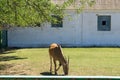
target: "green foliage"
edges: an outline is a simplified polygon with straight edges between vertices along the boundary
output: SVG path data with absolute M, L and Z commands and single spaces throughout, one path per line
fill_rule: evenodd
M 68 0 L 61 5 L 57 4 L 56 4 L 50 0 L 0 0 L 0 26 L 3 27 L 7 25 L 14 26 L 33 26 L 40 24 L 44 22 L 51 22 L 49 21 L 54 20 L 51 16 L 51 14 L 56 14 L 62 17 L 64 16 L 63 10 L 72 5 L 74 5 L 75 2 L 78 1 L 82 4 L 80 5 L 76 6 L 80 8 L 77 9 L 80 11 L 84 8 L 83 6 L 87 5 L 85 4 L 90 4 L 91 6 L 91 1 L 94 1 L 92 0 Z M 74 7 L 76 7 L 75 5 Z
M 0 3 L 1 10 L 0 13 L 0 18 L 1 16 L 0 23 L 3 24 L 8 24 L 13 26 L 17 25 L 17 26 L 21 25 L 19 26 L 26 26 L 30 25 L 28 26 L 32 25 L 31 26 L 35 24 L 36 23 L 41 23 L 46 21 L 50 21 L 50 17 L 49 14 L 50 14 L 52 10 L 51 6 L 54 7 L 56 6 L 49 1 L 51 0 L 1 0 Z

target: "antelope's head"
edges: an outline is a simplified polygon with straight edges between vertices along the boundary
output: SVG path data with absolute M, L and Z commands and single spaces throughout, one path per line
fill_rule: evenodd
M 68 75 L 69 69 L 69 56 L 67 61 L 67 58 L 66 60 L 65 58 L 66 62 L 63 66 L 63 70 L 65 75 Z

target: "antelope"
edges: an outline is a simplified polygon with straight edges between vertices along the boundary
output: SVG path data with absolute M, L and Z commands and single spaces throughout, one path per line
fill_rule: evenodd
M 53 58 L 54 66 L 54 71 L 56 76 L 57 72 L 62 65 L 64 73 L 66 75 L 68 75 L 69 65 L 69 59 L 68 57 L 68 61 L 64 58 L 62 50 L 60 45 L 55 43 L 52 43 L 49 48 L 50 64 L 50 71 L 52 74 L 52 60 Z M 57 60 L 59 63 L 59 65 L 57 69 L 56 66 L 57 68 L 56 62 Z

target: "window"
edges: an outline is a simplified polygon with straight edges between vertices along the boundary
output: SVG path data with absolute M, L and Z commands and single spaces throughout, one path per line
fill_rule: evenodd
M 106 21 L 102 21 L 102 25 L 105 26 L 106 25 Z
M 63 21 L 61 20 L 63 20 L 60 16 L 52 15 L 52 18 L 55 20 L 52 20 L 51 25 L 51 27 L 63 27 Z
M 111 29 L 111 16 L 98 16 L 98 31 L 110 31 Z

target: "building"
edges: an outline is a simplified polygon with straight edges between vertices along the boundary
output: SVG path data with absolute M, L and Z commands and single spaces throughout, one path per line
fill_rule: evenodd
M 92 7 L 88 7 L 88 5 L 83 12 L 79 14 L 72 8 L 68 8 L 68 9 L 64 11 L 69 15 L 59 20 L 63 21 L 61 23 L 56 25 L 52 23 L 46 23 L 42 24 L 42 27 L 34 27 L 22 28 L 18 27 L 9 29 L 7 33 L 8 39 L 8 47 L 47 47 L 52 43 L 58 43 L 62 45 L 63 46 L 69 46 L 67 47 L 74 46 L 114 46 L 120 46 L 120 0 L 96 0 L 96 4 Z

